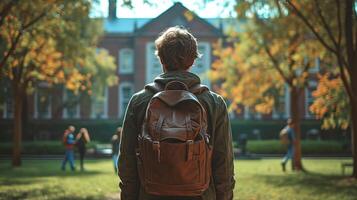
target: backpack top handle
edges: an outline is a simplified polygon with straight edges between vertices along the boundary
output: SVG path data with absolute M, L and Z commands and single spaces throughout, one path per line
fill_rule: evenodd
M 166 84 L 164 90 L 184 90 L 189 91 L 189 90 L 188 86 L 184 83 L 183 82 L 174 80 L 175 81 L 171 81 Z

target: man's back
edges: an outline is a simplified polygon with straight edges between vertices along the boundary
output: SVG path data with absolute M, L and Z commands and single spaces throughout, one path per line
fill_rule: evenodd
M 224 100 L 218 95 L 212 92 L 204 92 L 196 95 L 200 102 L 205 108 L 207 112 L 208 128 L 208 133 L 210 136 L 210 143 L 213 147 L 212 164 L 212 176 L 209 188 L 202 195 L 202 199 L 232 199 L 232 190 L 234 186 L 233 167 L 233 162 L 232 139 L 226 106 Z M 119 162 L 119 175 L 122 182 L 120 185 L 122 192 L 122 200 L 131 199 L 178 199 L 174 197 L 168 198 L 162 197 L 160 198 L 146 194 L 140 184 L 137 170 L 136 159 L 137 136 L 140 132 L 144 118 L 147 105 L 155 92 L 154 88 L 147 87 L 146 89 L 139 92 L 133 96 L 127 110 L 123 126 L 123 132 L 121 150 L 121 156 Z M 155 79 L 155 83 L 163 86 L 170 81 L 177 80 L 183 82 L 189 87 L 193 86 L 200 83 L 200 79 L 195 75 L 191 73 L 183 71 L 166 72 Z M 191 197 L 186 199 L 195 199 Z

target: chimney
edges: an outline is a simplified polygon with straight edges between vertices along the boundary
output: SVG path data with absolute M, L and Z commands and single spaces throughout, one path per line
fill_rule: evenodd
M 117 4 L 117 0 L 107 0 L 109 1 L 108 12 L 108 16 L 109 20 L 115 20 L 116 18 Z

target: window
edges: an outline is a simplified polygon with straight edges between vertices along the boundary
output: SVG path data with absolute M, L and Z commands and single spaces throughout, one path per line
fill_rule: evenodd
M 108 89 L 107 87 L 101 92 L 103 92 L 102 95 L 92 95 L 91 99 L 92 105 L 91 113 L 91 117 L 97 119 L 102 119 L 107 118 L 108 112 Z
M 64 89 L 63 100 L 64 107 L 63 112 L 63 118 L 67 119 L 68 118 L 70 119 L 75 118 L 79 118 L 80 116 L 79 96 L 80 95 L 75 95 L 72 91 Z
M 34 118 L 43 119 L 47 119 L 51 118 L 51 107 L 52 97 L 50 94 L 48 89 L 42 88 L 38 88 L 37 91 L 34 96 L 35 110 L 34 114 Z
M 11 88 L 5 86 L 4 91 L 0 91 L 3 92 L 3 96 L 0 102 L 3 102 L 3 104 L 4 105 L 0 106 L 3 114 L 3 118 L 13 118 L 14 116 L 14 102 Z
M 315 66 L 310 68 L 309 71 L 311 73 L 318 73 L 320 70 L 320 60 L 321 59 L 317 58 L 315 60 Z
M 131 83 L 126 82 L 119 84 L 119 117 L 123 117 L 125 113 L 130 100 L 132 95 L 133 95 L 134 91 L 133 86 Z
M 248 106 L 244 106 L 244 119 L 260 119 L 262 118 L 262 114 L 260 113 L 255 111 L 255 109 Z
M 10 98 L 6 98 L 4 109 L 4 118 L 13 118 L 14 116 L 14 101 Z
M 134 58 L 133 57 L 133 51 L 132 49 L 124 48 L 126 49 L 121 49 L 119 52 L 119 73 L 122 74 L 128 74 L 133 73 L 134 70 L 133 69 Z
M 202 57 L 195 60 L 194 66 L 191 68 L 191 72 L 196 74 L 200 77 L 202 84 L 207 85 L 209 88 L 210 86 L 210 82 L 207 76 L 207 73 L 210 68 L 211 61 L 210 60 L 211 55 L 210 44 L 207 42 L 203 42 L 198 44 L 198 50 L 202 55 Z
M 313 104 L 314 98 L 312 95 L 313 91 L 315 91 L 317 87 L 317 82 L 315 81 L 309 81 L 308 87 L 306 88 L 305 89 L 305 118 L 311 118 L 315 115 L 310 111 L 310 106 Z
M 146 61 L 147 65 L 146 69 L 146 83 L 149 83 L 153 81 L 155 77 L 162 73 L 162 68 L 161 64 L 159 60 L 155 54 L 155 50 L 156 50 L 154 43 L 148 43 L 146 47 Z
M 273 108 L 272 115 L 273 119 L 285 119 L 289 117 L 290 115 L 290 99 L 289 86 L 287 85 L 285 85 L 283 92 L 276 100 L 276 102 Z

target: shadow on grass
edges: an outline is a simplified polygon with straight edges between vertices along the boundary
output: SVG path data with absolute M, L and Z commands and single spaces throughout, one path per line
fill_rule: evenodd
M 71 171 L 67 165 L 67 171 L 62 171 L 60 167 L 61 165 L 61 161 L 56 162 L 50 161 L 30 161 L 32 162 L 25 163 L 20 167 L 13 168 L 9 165 L 0 165 L 0 176 L 3 178 L 10 178 L 14 177 L 18 178 L 51 177 L 71 177 L 76 176 L 74 177 L 92 176 L 107 173 L 108 171 L 97 169 L 93 169 L 82 171 L 78 170 L 78 165 L 76 171 Z M 102 162 L 100 161 L 91 161 L 92 164 L 98 162 Z
M 85 197 L 81 196 L 77 196 L 74 194 L 68 194 L 63 188 L 55 187 L 51 186 L 53 187 L 44 187 L 39 189 L 33 190 L 23 191 L 15 189 L 8 190 L 4 191 L 0 191 L 0 199 L 8 199 L 17 200 L 30 198 L 35 199 L 45 199 L 62 200 L 66 200 L 70 199 L 77 200 L 97 200 L 102 199 L 105 197 L 97 196 L 87 196 Z
M 329 175 L 313 172 L 309 172 L 305 173 L 292 174 L 272 175 L 264 175 L 257 177 L 257 178 L 266 183 L 273 186 L 281 188 L 287 187 L 292 188 L 299 190 L 304 190 L 308 191 L 312 194 L 317 194 L 322 193 L 334 195 L 338 193 L 350 196 L 357 196 L 357 181 L 344 176 L 333 175 Z

